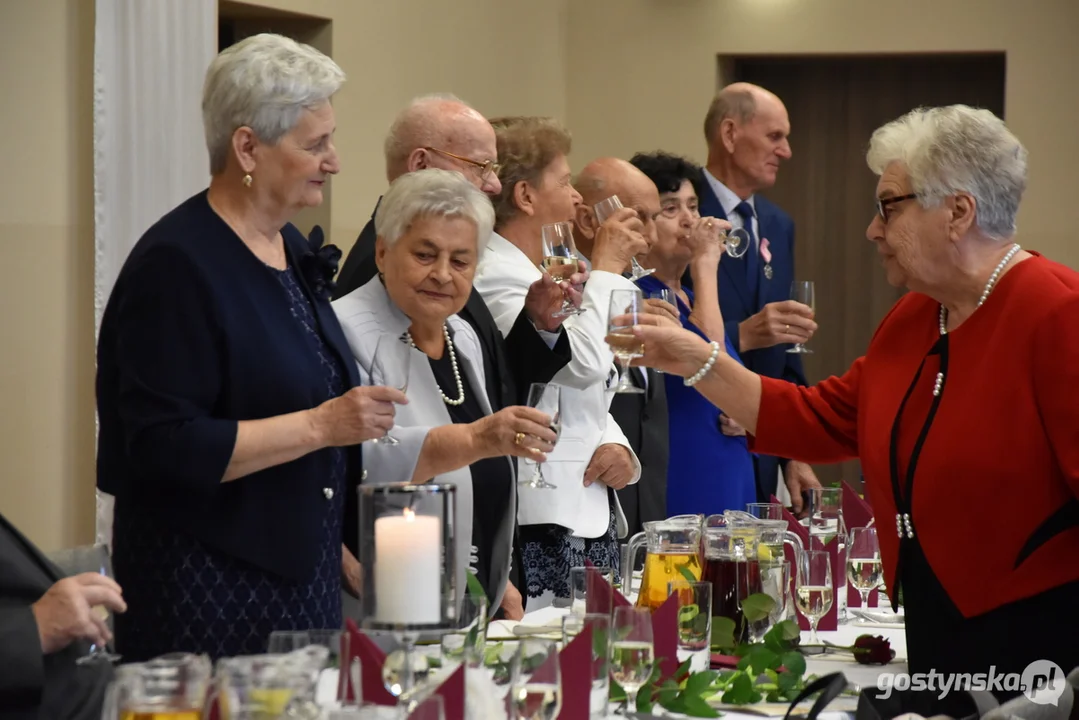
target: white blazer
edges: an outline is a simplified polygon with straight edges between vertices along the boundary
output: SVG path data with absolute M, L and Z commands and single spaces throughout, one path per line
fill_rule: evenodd
M 641 466 L 622 431 L 608 411 L 614 395 L 606 391 L 618 377 L 613 355 L 605 341 L 610 293 L 615 289 L 638 289 L 631 281 L 611 273 L 599 271 L 592 273 L 585 287 L 582 305 L 588 312 L 565 319 L 562 326 L 569 339 L 573 359 L 550 381 L 563 386 L 561 435 L 544 471 L 556 490 L 521 488 L 518 518 L 521 525 L 554 524 L 569 528 L 575 537 L 598 538 L 608 530 L 611 509 L 606 486 L 598 482 L 587 488 L 583 485 L 584 473 L 596 449 L 602 444 L 617 443 L 629 449 L 636 466 L 631 484 L 640 480 Z M 507 335 L 521 312 L 529 287 L 544 274 L 521 250 L 497 233 L 493 233 L 477 269 L 473 285 L 482 295 L 503 335 Z M 614 499 L 619 537 L 628 534 L 628 526 L 615 493 L 610 493 Z
M 392 446 L 369 442 L 363 444 L 363 464 L 368 483 L 388 484 L 409 482 L 415 470 L 424 441 L 432 428 L 452 423 L 426 355 L 418 350 L 411 352 L 407 395 L 409 404 L 396 407 L 395 424 L 390 433 L 401 442 Z M 386 334 L 398 337 L 410 327 L 411 321 L 391 300 L 378 276 L 332 304 L 358 366 L 363 385 L 370 384 L 373 357 L 380 337 Z M 456 485 L 456 568 L 458 597 L 466 593 L 466 572 L 470 566 L 474 503 L 471 470 L 466 466 L 434 477 L 431 482 Z M 481 408 L 488 416 L 493 411 L 486 393 L 482 351 L 477 335 L 471 326 L 455 314 L 447 319 L 460 367 L 468 380 L 465 392 L 477 391 Z M 515 522 L 516 478 L 512 459 L 505 457 L 512 484 L 510 500 L 495 535 L 495 546 L 492 550 L 492 566 L 496 574 L 496 596 L 491 603 L 491 614 L 499 608 L 509 575 Z

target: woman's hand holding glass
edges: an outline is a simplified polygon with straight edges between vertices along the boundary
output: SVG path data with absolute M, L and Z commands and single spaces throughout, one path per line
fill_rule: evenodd
M 636 318 L 636 322 L 631 331 L 635 337 L 643 342 L 643 356 L 637 357 L 631 362 L 632 365 L 649 367 L 682 377 L 690 377 L 701 369 L 711 356 L 712 349 L 710 344 L 698 335 L 683 328 L 666 317 L 651 313 L 639 313 Z M 624 343 L 625 339 L 608 335 L 608 342 Z M 721 354 L 725 352 L 722 344 L 719 349 Z
M 395 419 L 395 404 L 407 405 L 408 401 L 403 392 L 394 388 L 376 385 L 352 388 L 342 395 L 321 404 L 313 410 L 313 424 L 326 447 L 345 447 L 371 440 L 384 438 L 393 426 Z
M 553 450 L 559 435 L 551 428 L 555 421 L 550 415 L 534 408 L 521 406 L 512 406 L 472 423 L 474 435 L 485 457 L 494 457 L 512 455 L 540 463 L 546 462 L 546 454 Z

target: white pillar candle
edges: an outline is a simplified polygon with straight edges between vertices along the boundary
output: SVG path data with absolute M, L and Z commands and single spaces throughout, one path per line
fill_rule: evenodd
M 406 508 L 402 515 L 381 517 L 375 521 L 375 550 L 374 587 L 376 595 L 375 619 L 379 622 L 409 624 L 436 624 L 442 621 L 441 604 L 441 522 L 439 517 L 417 515 Z

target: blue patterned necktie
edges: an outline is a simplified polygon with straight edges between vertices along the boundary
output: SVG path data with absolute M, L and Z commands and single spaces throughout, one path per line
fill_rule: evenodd
M 735 207 L 735 211 L 741 217 L 743 227 L 750 237 L 750 245 L 744 257 L 746 262 L 747 281 L 750 297 L 755 304 L 758 299 L 758 293 L 760 273 L 759 255 L 756 236 L 753 229 L 753 220 L 754 214 L 752 206 L 746 201 L 742 201 Z

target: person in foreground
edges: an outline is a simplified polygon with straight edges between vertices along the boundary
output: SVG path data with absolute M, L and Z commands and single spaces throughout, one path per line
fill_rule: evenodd
M 176 651 L 207 653 L 211 658 L 265 652 L 271 631 L 340 628 L 342 577 L 357 585 L 358 563 L 343 547 L 344 537 L 358 543 L 358 533 L 343 532 L 345 499 L 360 482 L 360 442 L 383 435 L 393 423 L 395 403 L 408 402 L 401 392 L 388 388 L 363 387 L 329 299 L 330 268 L 289 221 L 300 209 L 321 204 L 323 184 L 340 169 L 333 139 L 335 120 L 330 100 L 345 78 L 335 63 L 317 51 L 276 35 L 257 35 L 229 47 L 208 68 L 203 105 L 212 179 L 209 187 L 172 210 L 145 233 L 126 260 L 106 309 L 99 337 L 97 391 L 99 420 L 98 487 L 115 496 L 113 566 L 131 609 L 116 619 L 116 650 L 129 663 Z
M 376 357 L 383 343 L 403 343 L 416 351 L 408 353 L 408 406 L 399 409 L 391 433 L 399 445 L 371 444 L 365 448 L 365 466 L 373 482 L 453 483 L 457 488 L 457 518 L 459 537 L 466 540 L 457 544 L 457 587 L 465 587 L 465 571 L 473 570 L 485 590 L 492 614 L 500 606 L 507 590 L 516 521 L 517 497 L 513 456 L 544 460 L 558 436 L 550 429 L 552 418 L 533 408 L 514 406 L 502 408 L 500 396 L 489 397 L 485 380 L 483 347 L 474 328 L 457 315 L 470 297 L 478 260 L 494 226 L 494 210 L 489 199 L 457 172 L 428 168 L 399 176 L 384 196 L 375 215 L 377 277 L 333 304 L 363 378 L 379 378 Z
M 1017 244 L 1015 219 L 1027 179 L 1026 150 L 1001 121 L 985 110 L 953 106 L 916 110 L 874 132 L 867 163 L 879 175 L 877 212 L 866 233 L 877 246 L 890 283 L 910 289 L 882 321 L 866 353 L 844 374 L 807 388 L 753 374 L 697 335 L 643 318 L 638 332 L 646 347 L 642 362 L 680 375 L 747 429 L 757 451 L 826 464 L 859 458 L 878 530 L 888 589 L 903 589 L 909 672 L 1021 673 L 1032 660 L 1052 660 L 1067 673 L 1079 666 L 1079 644 L 1072 615 L 1079 602 L 1079 407 L 1075 400 L 1079 369 L 1079 274 Z
M 96 573 L 86 573 L 67 578 L 18 530 L 0 514 L 0 689 L 0 716 L 7 718 L 48 718 L 52 720 L 99 719 L 107 685 L 114 673 L 110 662 L 77 663 L 77 659 L 88 654 L 91 644 L 104 645 L 111 637 L 107 625 L 92 609 L 101 605 L 113 613 L 123 613 L 126 609 L 120 586 L 112 579 Z

